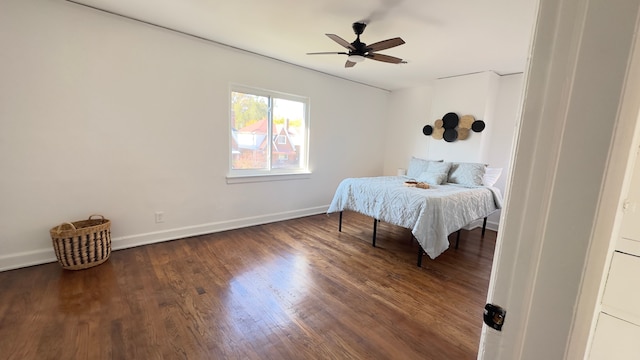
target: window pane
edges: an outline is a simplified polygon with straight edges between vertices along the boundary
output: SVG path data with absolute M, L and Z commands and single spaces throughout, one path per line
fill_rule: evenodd
M 308 105 L 308 99 L 300 96 L 278 93 L 263 89 L 252 89 L 241 86 L 236 86 L 231 92 L 231 146 L 230 177 L 276 175 L 307 172 L 308 147 L 306 144 L 308 136 L 308 121 L 307 117 Z
M 306 150 L 304 147 L 305 143 L 305 105 L 303 102 L 274 98 L 273 101 L 273 131 L 272 158 L 271 169 L 299 169 L 303 168 L 303 155 Z
M 269 139 L 268 131 L 269 121 L 268 117 L 269 97 L 242 93 L 238 92 L 232 92 L 232 105 L 231 117 L 232 131 L 232 169 L 268 169 Z

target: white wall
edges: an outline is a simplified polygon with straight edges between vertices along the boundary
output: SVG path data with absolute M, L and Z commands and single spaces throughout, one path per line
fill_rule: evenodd
M 428 123 L 434 89 L 431 83 L 423 86 L 395 91 L 391 94 L 389 102 L 389 117 L 387 121 L 387 128 L 385 134 L 385 153 L 384 174 L 389 175 L 396 175 L 398 168 L 406 169 L 411 156 L 423 158 L 428 157 L 426 144 L 422 129 Z
M 380 175 L 383 170 L 383 146 L 385 132 L 389 93 L 122 18 L 62 1 L 32 0 L 3 0 L 0 4 L 0 164 L 0 270 L 54 260 L 48 229 L 62 222 L 82 219 L 95 212 L 111 218 L 114 249 L 128 246 L 324 212 L 339 181 L 345 177 Z M 225 180 L 228 164 L 228 91 L 230 82 L 311 97 L 310 165 L 313 173 L 309 179 L 228 185 Z M 165 211 L 165 223 L 155 224 L 154 211 Z
M 485 149 L 486 153 L 484 160 L 490 167 L 503 168 L 502 174 L 495 185 L 505 196 L 507 189 L 507 185 L 508 173 L 511 167 L 511 159 L 517 130 L 517 126 L 522 102 L 523 86 L 523 74 L 519 73 L 500 77 L 498 90 L 493 114 L 491 123 L 490 140 Z M 496 229 L 499 222 L 502 210 L 500 210 L 488 216 L 488 223 L 492 224 L 492 228 Z
M 484 131 L 477 133 L 471 131 L 468 139 L 449 143 L 444 140 L 437 140 L 432 137 L 427 137 L 428 149 L 428 156 L 433 159 L 443 159 L 447 161 L 472 162 L 486 162 L 490 139 L 495 128 L 493 123 L 494 111 L 498 88 L 499 75 L 491 71 L 436 80 L 435 85 L 434 97 L 431 109 L 431 116 L 429 124 L 433 126 L 435 121 L 451 111 L 461 116 L 466 115 L 472 115 L 478 120 L 483 120 L 486 125 Z
M 499 82 L 499 86 L 496 99 L 496 104 L 491 123 L 491 139 L 487 148 L 488 150 L 485 159 L 489 166 L 503 168 L 503 172 L 496 184 L 497 187 L 504 191 L 506 187 L 506 181 L 512 154 L 522 100 L 523 88 L 523 73 L 500 76 Z

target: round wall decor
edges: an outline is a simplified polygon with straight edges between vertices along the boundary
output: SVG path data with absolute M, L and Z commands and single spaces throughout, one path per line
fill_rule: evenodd
M 477 120 L 473 122 L 472 127 L 471 127 L 474 132 L 480 132 L 484 130 L 485 126 L 485 125 L 484 121 L 480 120 Z
M 456 140 L 458 137 L 458 133 L 456 129 L 445 129 L 443 136 L 444 140 L 448 142 L 452 142 Z
M 443 118 L 442 117 L 443 123 L 443 127 L 446 129 L 454 129 L 458 126 L 459 120 L 459 118 L 457 114 L 451 112 L 446 114 L 445 114 Z
M 478 133 L 483 131 L 485 127 L 484 121 L 475 119 L 474 115 L 466 115 L 459 117 L 455 112 L 450 112 L 443 115 L 442 119 L 438 119 L 434 122 L 434 126 L 426 125 L 423 127 L 422 131 L 425 136 L 432 136 L 434 139 L 439 140 L 443 139 L 447 142 L 454 142 L 457 140 L 465 140 L 469 138 L 471 131 Z

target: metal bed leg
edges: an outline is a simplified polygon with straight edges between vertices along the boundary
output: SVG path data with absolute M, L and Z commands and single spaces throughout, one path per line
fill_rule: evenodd
M 343 213 L 344 212 L 340 211 L 339 216 L 339 226 L 338 231 L 341 232 L 342 226 Z
M 455 249 L 458 249 L 460 237 L 460 233 L 461 231 L 460 228 L 457 232 L 456 242 L 455 247 Z
M 487 217 L 485 217 L 483 221 L 483 225 L 481 235 L 481 237 L 484 237 L 486 228 L 487 221 Z
M 372 246 L 375 247 L 376 245 L 376 240 L 377 226 L 378 220 L 374 218 L 373 234 L 372 241 Z
M 421 267 L 422 263 L 423 251 L 420 245 L 419 246 L 418 257 L 417 262 L 417 266 L 420 267 Z

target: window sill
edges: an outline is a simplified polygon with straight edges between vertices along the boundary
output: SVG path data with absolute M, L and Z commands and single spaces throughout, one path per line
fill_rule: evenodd
M 259 182 L 275 181 L 294 180 L 307 179 L 311 178 L 311 172 L 303 172 L 299 173 L 275 174 L 242 175 L 226 175 L 226 184 L 252 183 Z

